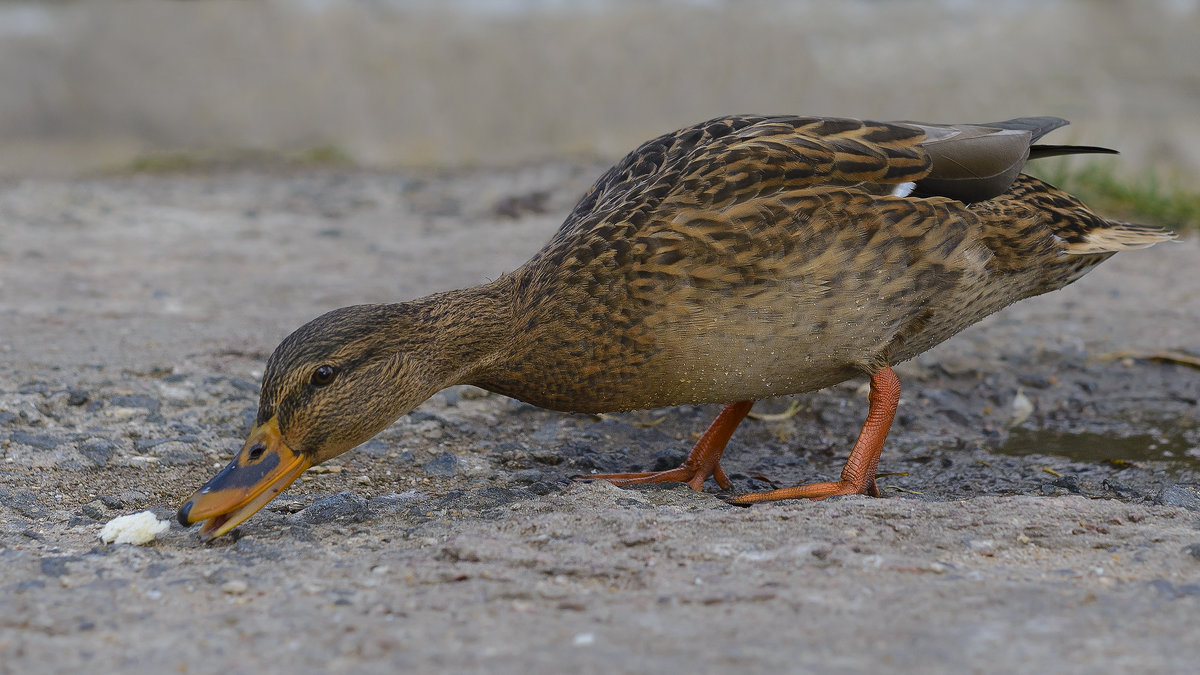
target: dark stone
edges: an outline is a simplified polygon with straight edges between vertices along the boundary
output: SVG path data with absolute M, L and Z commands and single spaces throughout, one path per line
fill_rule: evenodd
M 235 550 L 240 554 L 258 559 L 271 560 L 275 560 L 281 558 L 281 553 L 276 549 L 272 547 L 252 536 L 247 536 L 238 540 L 235 545 Z
M 150 506 L 147 510 L 154 514 L 158 519 L 167 521 L 170 528 L 182 527 L 176 520 L 177 511 L 173 508 L 162 506 Z
M 47 434 L 31 434 L 23 432 L 15 432 L 10 435 L 9 439 L 11 442 L 25 445 L 44 450 L 51 450 L 65 441 L 61 438 Z
M 376 497 L 369 500 L 368 505 L 372 512 L 399 513 L 409 511 L 420 506 L 421 511 L 427 510 L 422 505 L 427 501 L 428 495 L 413 491 L 404 493 L 393 493 Z
M 257 417 L 257 406 L 250 406 L 245 408 L 241 412 L 242 428 L 245 433 L 247 433 L 254 427 Z
M 78 556 L 50 556 L 41 559 L 40 563 L 41 571 L 44 575 L 54 577 L 60 577 L 68 572 L 67 563 L 74 562 L 78 562 L 82 559 Z
M 1165 579 L 1156 579 L 1147 583 L 1153 588 L 1162 596 L 1172 600 L 1188 596 L 1195 596 L 1200 595 L 1200 583 L 1175 584 Z
M 610 472 L 606 463 L 601 459 L 597 457 L 595 452 L 587 450 L 586 454 L 582 454 L 573 458 L 569 461 L 569 465 L 578 471 L 583 472 L 589 472 L 593 470 L 600 472 Z
M 919 398 L 924 398 L 945 410 L 952 410 L 962 405 L 962 397 L 956 392 L 938 388 L 924 389 L 919 393 Z
M 148 499 L 147 495 L 137 490 L 125 490 L 118 496 L 122 504 L 128 507 L 135 507 L 139 508 L 146 503 Z
M 556 443 L 563 428 L 564 421 L 560 420 L 547 423 L 542 426 L 529 437 L 534 444 L 549 445 Z
M 1081 494 L 1081 490 L 1078 478 L 1073 475 L 1064 475 L 1052 482 L 1052 485 L 1063 488 L 1074 494 Z
M 1200 543 L 1194 543 L 1182 548 L 1183 552 L 1200 561 Z
M 417 423 L 427 421 L 436 421 L 439 425 L 443 426 L 447 425 L 444 419 L 432 413 L 418 410 L 409 413 L 406 417 L 407 421 L 411 423 Z
M 542 496 L 553 493 L 558 491 L 559 489 L 554 483 L 546 481 L 538 481 L 525 488 L 527 491 L 535 495 Z
M 29 394 L 40 393 L 44 394 L 50 392 L 50 387 L 47 383 L 35 381 L 31 381 L 23 384 L 16 390 L 21 394 Z
M 235 377 L 230 379 L 230 385 L 236 389 L 257 395 L 259 392 L 259 385 L 244 379 Z
M 665 471 L 677 468 L 683 464 L 687 457 L 687 452 L 677 449 L 666 449 L 653 454 L 650 471 Z
M 377 457 L 383 455 L 388 450 L 389 446 L 386 442 L 378 438 L 374 438 L 361 445 L 356 449 L 356 453 Z
M 77 447 L 78 451 L 85 457 L 96 465 L 101 466 L 105 465 L 111 458 L 116 448 L 116 444 L 106 439 L 89 439 L 80 443 Z
M 158 445 L 168 442 L 173 439 L 161 438 L 157 438 L 153 439 L 138 439 L 134 441 L 134 450 L 140 452 L 148 450 Z
M 436 476 L 451 476 L 455 474 L 459 462 L 458 457 L 451 453 L 441 453 L 423 465 L 422 469 L 426 474 Z
M 362 522 L 370 516 L 370 509 L 365 499 L 347 491 L 343 491 L 314 503 L 297 514 L 307 524 L 321 524 L 335 521 Z
M 1175 506 L 1194 511 L 1200 511 L 1200 484 L 1188 483 L 1179 483 L 1166 487 L 1155 499 L 1156 503 L 1166 506 Z
M 121 509 L 124 507 L 124 503 L 120 497 L 111 495 L 100 495 L 98 498 L 104 506 L 110 509 Z
M 173 448 L 162 455 L 160 459 L 160 463 L 165 466 L 180 466 L 205 463 L 206 459 L 204 454 L 194 449 L 188 448 Z
M 1100 485 L 1106 489 L 1112 492 L 1122 499 L 1129 500 L 1136 499 L 1142 497 L 1143 493 L 1121 482 L 1110 479 L 1104 479 Z
M 560 452 L 552 450 L 538 450 L 530 453 L 530 457 L 533 461 L 551 466 L 555 466 L 563 462 L 565 452 Z M 564 451 L 573 446 L 578 445 L 574 442 L 570 442 L 563 449 Z
M 152 579 L 160 576 L 171 568 L 171 566 L 163 563 L 151 563 L 145 568 L 144 573 L 145 576 Z
M 15 413 L 4 411 L 0 411 L 0 426 L 6 426 L 19 421 L 20 417 Z
M 1033 372 L 1028 374 L 1020 374 L 1017 378 L 1019 383 L 1024 386 L 1039 389 L 1046 389 L 1052 386 L 1052 381 L 1047 377 Z
M 88 402 L 90 398 L 89 395 L 86 391 L 78 389 L 69 389 L 67 403 L 71 406 L 80 406 Z
M 46 510 L 38 504 L 36 494 L 31 490 L 25 489 L 12 491 L 0 488 L 0 505 L 14 509 L 27 518 L 40 518 L 46 516 Z
M 119 407 L 132 408 L 139 408 L 147 410 L 151 412 L 156 412 L 161 408 L 161 403 L 156 399 L 152 397 L 143 395 L 117 395 L 109 398 L 108 400 L 111 405 Z
M 80 512 L 85 516 L 94 520 L 102 520 L 106 515 L 106 510 L 101 503 L 93 502 L 84 505 L 80 508 Z

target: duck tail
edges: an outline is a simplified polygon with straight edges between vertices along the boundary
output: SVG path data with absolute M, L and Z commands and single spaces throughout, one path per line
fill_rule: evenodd
M 1111 253 L 1148 247 L 1158 243 L 1177 239 L 1177 234 L 1155 226 L 1115 221 L 1104 221 L 1098 226 L 1089 228 L 1078 236 L 1070 239 L 1064 252 L 1071 255 L 1086 255 Z
M 1029 147 L 1029 160 L 1039 159 L 1057 156 L 1083 154 L 1120 154 L 1117 150 L 1100 146 L 1066 145 L 1037 144 Z

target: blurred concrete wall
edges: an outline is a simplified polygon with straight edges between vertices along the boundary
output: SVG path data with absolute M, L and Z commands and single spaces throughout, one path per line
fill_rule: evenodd
M 1076 124 L 1055 139 L 1113 145 L 1125 151 L 1127 166 L 1165 166 L 1200 174 L 1200 0 L 1080 0 L 995 2 L 964 0 L 732 1 L 590 2 L 318 0 L 87 0 L 79 2 L 0 2 L 0 173 L 15 174 L 75 171 L 115 166 L 145 152 L 266 150 L 283 152 L 331 146 L 370 166 L 500 164 L 571 153 L 616 157 L 651 135 L 718 114 L 737 112 L 790 112 L 946 121 L 984 121 L 1026 114 L 1058 114 Z

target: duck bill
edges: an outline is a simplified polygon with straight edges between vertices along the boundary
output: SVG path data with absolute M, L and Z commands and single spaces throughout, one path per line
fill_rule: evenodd
M 252 429 L 244 446 L 224 469 L 188 498 L 177 513 L 178 521 L 185 526 L 205 521 L 199 533 L 202 539 L 209 540 L 228 532 L 254 514 L 286 488 L 312 465 L 312 458 L 306 454 L 295 452 L 283 442 L 276 417 Z

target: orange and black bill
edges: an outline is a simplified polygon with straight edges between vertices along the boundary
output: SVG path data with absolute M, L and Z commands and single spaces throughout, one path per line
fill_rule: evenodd
M 226 533 L 255 513 L 286 488 L 313 464 L 310 456 L 294 451 L 284 443 L 280 434 L 277 419 L 273 418 L 252 430 L 244 446 L 224 469 L 188 498 L 178 511 L 177 518 L 185 527 L 205 520 L 200 532 L 201 539 L 211 539 Z

